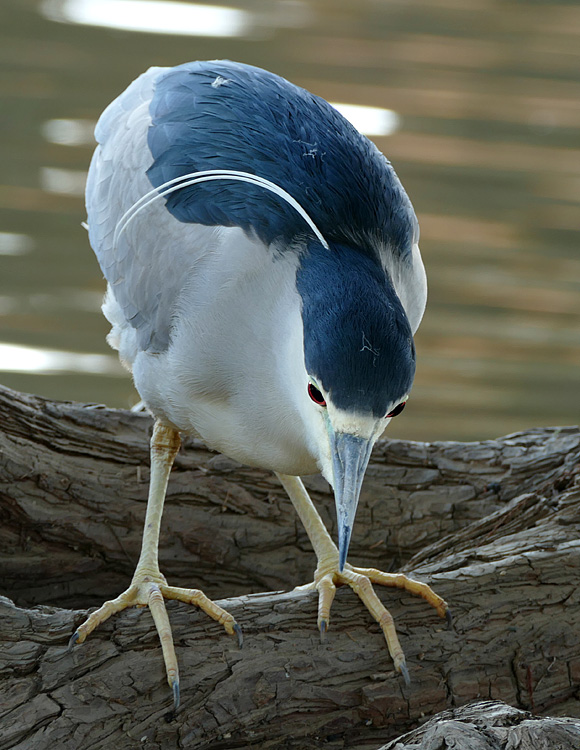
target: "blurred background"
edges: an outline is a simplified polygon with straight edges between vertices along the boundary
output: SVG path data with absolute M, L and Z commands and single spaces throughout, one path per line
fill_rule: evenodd
M 389 436 L 421 440 L 487 438 L 534 426 L 578 423 L 580 406 L 580 5 L 570 2 L 478 0 L 234 0 L 211 5 L 157 0 L 0 0 L 0 382 L 10 387 L 58 399 L 97 402 L 126 409 L 139 399 L 105 340 L 108 327 L 99 310 L 105 285 L 81 223 L 85 218 L 82 192 L 93 145 L 93 127 L 102 109 L 140 73 L 152 65 L 170 66 L 195 59 L 229 58 L 265 67 L 339 105 L 357 105 L 343 111 L 389 157 L 413 201 L 421 226 L 421 246 L 429 281 L 429 304 L 417 338 L 418 366 L 415 388 L 405 414 L 389 427 Z

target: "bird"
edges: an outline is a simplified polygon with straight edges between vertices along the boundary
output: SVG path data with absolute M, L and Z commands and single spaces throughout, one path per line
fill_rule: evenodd
M 157 629 L 176 709 L 180 699 L 179 672 L 165 600 L 174 598 L 197 606 L 242 642 L 242 629 L 233 616 L 199 590 L 169 586 L 158 564 L 159 533 L 168 478 L 182 435 L 197 435 L 209 447 L 241 463 L 275 472 L 301 519 L 318 559 L 312 582 L 297 588 L 318 592 L 318 629 L 324 638 L 337 585 L 350 585 L 382 628 L 396 671 L 408 682 L 408 670 L 392 617 L 374 591 L 373 584 L 400 587 L 423 597 L 443 617 L 449 617 L 447 603 L 426 584 L 400 574 L 353 566 L 346 560 L 362 483 L 374 444 L 408 401 L 416 366 L 414 336 L 426 307 L 426 275 L 419 248 L 419 225 L 410 200 L 388 159 L 327 101 L 273 73 L 244 63 L 217 60 L 189 62 L 172 68 L 152 67 L 135 80 L 104 110 L 95 129 L 97 144 L 89 169 L 85 194 L 89 239 L 108 285 L 102 309 L 112 328 L 107 338 L 132 376 L 143 403 L 155 419 L 151 441 L 151 474 L 141 554 L 128 590 L 90 614 L 70 638 L 71 649 L 111 615 L 131 606 L 148 606 Z M 300 478 L 320 471 L 333 488 L 339 536 L 335 545 Z

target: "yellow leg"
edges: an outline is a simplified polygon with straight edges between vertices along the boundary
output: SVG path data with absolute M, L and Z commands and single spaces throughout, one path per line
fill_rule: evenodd
M 381 627 L 390 653 L 397 671 L 402 674 L 407 683 L 409 679 L 404 654 L 397 636 L 392 616 L 378 598 L 373 588 L 372 583 L 405 589 L 411 593 L 419 595 L 435 608 L 440 616 L 451 622 L 447 603 L 430 589 L 427 584 L 409 578 L 402 574 L 388 574 L 372 568 L 358 568 L 346 563 L 342 573 L 338 569 L 339 556 L 338 551 L 299 477 L 277 474 L 292 502 L 304 526 L 315 551 L 318 562 L 313 582 L 297 588 L 304 590 L 317 590 L 319 595 L 318 616 L 318 627 L 323 637 L 327 629 L 330 617 L 330 609 L 334 598 L 337 585 L 349 585 L 355 592 Z
M 198 590 L 168 586 L 165 578 L 160 572 L 158 562 L 158 548 L 161 519 L 168 480 L 172 465 L 180 444 L 179 434 L 168 426 L 156 421 L 151 442 L 151 473 L 148 500 L 141 553 L 131 584 L 128 589 L 115 599 L 106 602 L 88 617 L 72 636 L 70 646 L 82 643 L 93 630 L 112 615 L 130 606 L 149 606 L 160 640 L 169 684 L 173 691 L 175 708 L 179 706 L 179 672 L 171 630 L 164 599 L 174 599 L 196 605 L 215 620 L 223 624 L 229 634 L 237 634 L 240 645 L 242 641 L 241 629 L 232 616 Z

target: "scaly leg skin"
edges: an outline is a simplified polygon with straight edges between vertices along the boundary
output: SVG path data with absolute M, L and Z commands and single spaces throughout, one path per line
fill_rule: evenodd
M 313 582 L 297 588 L 297 590 L 317 590 L 319 595 L 318 614 L 318 626 L 322 640 L 325 636 L 330 618 L 330 610 L 335 594 L 337 585 L 349 585 L 355 592 L 381 627 L 396 669 L 409 684 L 409 676 L 403 651 L 399 642 L 392 617 L 377 596 L 373 588 L 372 583 L 400 588 L 420 596 L 433 606 L 441 617 L 451 621 L 447 603 L 430 589 L 427 584 L 409 578 L 402 574 L 390 574 L 371 568 L 358 568 L 346 563 L 342 572 L 339 571 L 339 553 L 299 477 L 277 474 L 292 502 L 304 526 L 312 544 L 318 560 Z
M 173 692 L 175 711 L 178 707 L 180 698 L 178 665 L 171 630 L 164 599 L 173 599 L 196 605 L 212 618 L 223 625 L 228 633 L 237 635 L 240 647 L 242 643 L 241 629 L 231 614 L 220 607 L 198 590 L 168 586 L 165 578 L 160 572 L 158 564 L 158 547 L 161 518 L 170 470 L 180 444 L 179 432 L 157 421 L 154 427 L 151 443 L 151 472 L 147 507 L 141 553 L 131 584 L 128 589 L 115 599 L 106 602 L 88 617 L 71 637 L 69 647 L 82 643 L 93 630 L 112 615 L 132 606 L 149 607 L 161 642 L 168 682 Z

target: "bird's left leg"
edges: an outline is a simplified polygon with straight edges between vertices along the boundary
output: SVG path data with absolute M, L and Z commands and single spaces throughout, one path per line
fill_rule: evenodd
M 401 574 L 386 573 L 370 568 L 358 568 L 346 563 L 343 570 L 339 572 L 339 552 L 299 477 L 277 474 L 293 504 L 305 528 L 316 554 L 318 563 L 312 583 L 299 588 L 304 590 L 313 589 L 317 590 L 319 595 L 318 614 L 318 625 L 322 638 L 328 627 L 331 606 L 335 595 L 337 585 L 349 585 L 360 598 L 381 627 L 396 669 L 408 682 L 408 673 L 403 652 L 396 633 L 393 618 L 378 598 L 373 588 L 372 583 L 401 588 L 420 596 L 433 606 L 441 617 L 448 617 L 448 605 L 443 599 L 433 592 L 428 585 Z
M 179 677 L 177 660 L 171 630 L 164 599 L 174 599 L 196 605 L 212 618 L 222 624 L 230 635 L 236 633 L 241 646 L 241 630 L 233 616 L 211 600 L 200 590 L 169 586 L 164 576 L 160 571 L 158 561 L 158 549 L 161 519 L 168 480 L 172 465 L 180 445 L 179 432 L 157 420 L 151 440 L 151 471 L 149 491 L 141 553 L 131 584 L 128 589 L 115 599 L 106 602 L 88 617 L 72 636 L 70 644 L 82 643 L 93 630 L 112 615 L 131 606 L 149 607 L 160 639 L 169 684 L 173 691 L 175 707 L 179 706 Z

